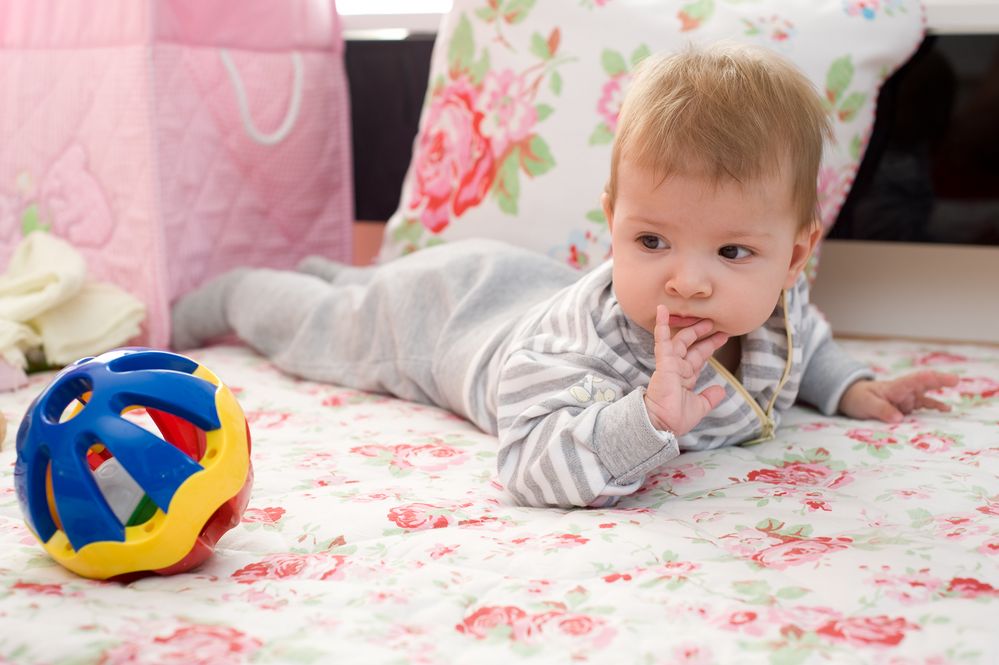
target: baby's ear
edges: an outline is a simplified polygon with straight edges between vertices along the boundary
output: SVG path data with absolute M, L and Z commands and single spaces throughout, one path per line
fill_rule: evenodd
M 785 289 L 791 288 L 806 265 L 811 255 L 822 236 L 822 227 L 817 219 L 811 224 L 802 228 L 797 232 L 792 252 L 790 264 L 784 286 Z
M 613 219 L 613 203 L 606 190 L 601 193 L 601 205 L 608 225 L 608 229 L 612 231 Z

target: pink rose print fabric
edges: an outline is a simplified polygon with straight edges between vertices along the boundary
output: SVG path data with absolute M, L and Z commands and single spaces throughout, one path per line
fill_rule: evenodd
M 414 184 L 407 203 L 410 231 L 418 235 L 426 231 L 438 235 L 453 221 L 481 204 L 491 192 L 502 212 L 517 213 L 520 176 L 536 177 L 551 169 L 556 161 L 536 125 L 552 113 L 552 106 L 538 102 L 540 85 L 547 80 L 557 95 L 560 35 L 557 26 L 545 37 L 535 33 L 530 52 L 537 62 L 521 71 L 510 69 L 489 69 L 490 51 L 488 45 L 478 52 L 470 21 L 463 16 L 454 30 L 446 77 L 432 82 L 427 108 L 417 140 L 411 168 Z M 491 13 L 485 21 L 498 25 L 517 21 L 517 14 Z M 423 229 L 414 228 L 417 218 Z
M 414 164 L 417 181 L 417 189 L 410 204 L 411 209 L 422 205 L 421 223 L 433 232 L 439 232 L 449 223 L 450 215 L 461 216 L 468 208 L 479 204 L 492 184 L 495 173 L 495 162 L 490 141 L 482 132 L 484 114 L 476 108 L 477 90 L 462 76 L 437 95 L 430 108 L 427 131 L 420 136 Z
M 612 508 L 565 511 L 513 506 L 495 475 L 497 441 L 447 411 L 359 391 L 289 378 L 247 348 L 221 345 L 190 354 L 230 384 L 245 411 L 254 440 L 255 487 L 241 524 L 221 538 L 215 556 L 189 574 L 122 583 L 85 581 L 54 564 L 24 525 L 13 489 L 14 434 L 24 411 L 52 374 L 31 374 L 29 387 L 0 395 L 0 410 L 11 422 L 0 456 L 0 663 L 217 664 L 258 663 L 560 663 L 814 665 L 845 663 L 991 665 L 999 661 L 995 619 L 999 609 L 999 348 L 841 341 L 848 351 L 887 377 L 927 366 L 959 375 L 959 384 L 934 396 L 953 407 L 951 413 L 917 412 L 895 425 L 827 417 L 800 406 L 789 411 L 774 440 L 758 445 L 684 454 L 648 476 L 641 489 Z M 522 78 L 484 76 L 476 94 L 511 119 L 504 134 L 478 105 L 482 153 L 461 153 L 470 166 L 523 147 L 538 121 L 518 103 Z M 455 77 L 448 114 L 472 99 L 473 79 Z
M 532 0 L 454 0 L 440 27 L 435 43 L 424 107 L 398 209 L 389 222 L 379 259 L 386 260 L 433 245 L 468 238 L 498 239 L 543 253 L 584 272 L 609 257 L 610 233 L 599 200 L 608 180 L 619 111 L 636 69 L 648 55 L 724 40 L 772 50 L 797 64 L 824 99 L 834 135 L 825 148 L 818 180 L 820 222 L 827 231 L 832 226 L 849 192 L 870 138 L 880 86 L 914 54 L 925 33 L 924 12 L 918 0 L 784 0 L 778 3 L 738 0 L 686 0 L 662 4 L 639 0 L 571 0 L 545 3 Z M 812 260 L 807 274 L 816 274 L 817 259 Z

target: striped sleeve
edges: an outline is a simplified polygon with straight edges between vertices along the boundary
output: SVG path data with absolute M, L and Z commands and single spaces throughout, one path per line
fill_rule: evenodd
M 798 391 L 798 399 L 812 405 L 825 415 L 835 414 L 843 394 L 850 385 L 861 379 L 870 379 L 875 376 L 869 367 L 853 358 L 839 347 L 832 338 L 829 325 L 814 305 L 808 304 L 803 309 L 802 331 L 804 342 L 803 360 L 804 366 Z
M 676 438 L 672 433 L 658 431 L 651 424 L 644 404 L 644 388 L 633 389 L 605 363 L 590 355 L 570 352 L 548 353 L 524 349 L 511 354 L 501 371 L 498 388 L 498 424 L 500 444 L 498 466 L 500 479 L 519 504 L 539 507 L 606 506 L 639 489 L 647 473 L 680 454 Z

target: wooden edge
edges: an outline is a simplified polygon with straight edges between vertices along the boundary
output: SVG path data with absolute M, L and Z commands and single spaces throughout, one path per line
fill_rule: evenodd
M 894 335 L 860 334 L 834 331 L 833 335 L 836 340 L 871 341 L 883 342 L 896 341 L 951 346 L 956 345 L 985 347 L 999 349 L 999 343 L 991 341 L 979 340 L 965 340 L 925 337 Z

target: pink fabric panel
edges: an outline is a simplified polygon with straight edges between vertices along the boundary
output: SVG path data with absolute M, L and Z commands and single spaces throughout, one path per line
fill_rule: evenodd
M 119 284 L 148 305 L 147 328 L 155 333 L 148 340 L 156 345 L 166 342 L 167 292 L 161 288 L 162 234 L 153 177 L 155 161 L 148 126 L 151 112 L 147 78 L 148 48 L 138 46 L 113 49 L 0 51 L 0 191 L 0 266 L 5 266 L 21 237 L 23 222 L 34 210 L 41 225 L 72 243 L 86 259 L 89 273 L 95 279 Z
M 267 50 L 306 49 L 342 50 L 341 30 L 332 0 L 299 0 L 294 2 L 267 0 L 161 0 L 155 3 L 157 40 L 189 44 Z
M 350 166 L 350 145 L 347 88 L 343 66 L 324 52 L 302 52 L 303 72 L 302 107 L 290 135 L 275 146 L 261 146 L 251 139 L 241 121 L 233 85 L 215 50 L 159 45 L 155 57 L 158 107 L 157 117 L 161 191 L 164 204 L 164 231 L 170 239 L 169 293 L 173 299 L 221 271 L 237 265 L 263 265 L 280 268 L 291 267 L 306 254 L 318 252 L 347 259 L 349 255 L 353 188 Z M 235 51 L 229 53 L 244 82 L 253 123 L 266 134 L 279 126 L 287 113 L 293 91 L 293 68 L 290 54 Z
M 53 0 L 0 0 L 0 266 L 4 266 L 23 234 L 38 226 L 67 239 L 85 256 L 91 277 L 120 285 L 147 304 L 148 316 L 140 343 L 164 347 L 169 341 L 169 303 L 211 276 L 236 265 L 288 268 L 310 252 L 348 261 L 351 253 L 352 191 L 348 94 L 338 22 L 332 0 L 159 0 L 103 0 L 99 3 L 57 2 Z M 250 127 L 267 136 L 286 125 L 272 143 L 253 136 Z M 147 32 L 152 25 L 160 26 L 155 41 Z
M 309 49 L 342 50 L 341 29 L 333 0 L 101 0 L 92 2 L 56 0 L 0 0 L 0 47 L 49 48 L 95 47 L 145 43 L 151 42 L 150 30 L 155 30 L 155 39 L 197 45 L 273 50 L 290 49 Z
M 25 48 L 76 48 L 141 44 L 147 42 L 150 3 L 136 0 L 100 0 L 95 2 L 50 0 L 0 0 L 0 48 L 20 47 Z

